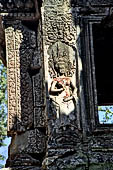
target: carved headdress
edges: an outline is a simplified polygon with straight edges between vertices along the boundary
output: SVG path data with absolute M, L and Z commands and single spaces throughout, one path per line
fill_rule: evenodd
M 50 75 L 52 78 L 58 76 L 59 74 L 58 66 L 61 65 L 65 65 L 66 75 L 67 76 L 71 76 L 72 74 L 73 65 L 72 67 L 73 61 L 69 60 L 71 59 L 70 55 L 73 55 L 73 49 L 64 43 L 63 43 L 59 41 L 55 43 L 51 46 L 50 47 L 48 50 L 49 58 L 49 71 Z

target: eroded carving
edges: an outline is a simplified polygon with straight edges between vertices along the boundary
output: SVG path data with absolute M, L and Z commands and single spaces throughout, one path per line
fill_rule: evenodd
M 56 145 L 60 147 L 61 145 L 60 146 L 61 140 L 64 144 L 62 147 L 73 145 L 76 140 L 77 136 L 77 134 L 75 134 L 75 129 L 77 129 L 76 122 L 76 106 L 77 92 L 75 76 L 76 70 L 76 49 L 74 52 L 73 48 L 59 41 L 50 46 L 48 50 L 49 56 L 48 63 L 49 61 L 49 70 L 50 80 L 48 86 L 49 84 L 49 96 L 50 98 L 49 105 L 50 103 L 48 116 L 49 120 L 49 138 L 48 142 L 50 146 L 55 147 Z M 69 145 L 69 135 L 72 131 L 71 141 L 72 141 Z
M 40 71 L 35 74 L 32 78 L 33 82 L 33 88 L 34 104 L 34 125 L 35 129 L 37 127 L 45 127 L 46 122 L 45 109 L 45 97 L 44 84 L 44 80 L 43 63 L 44 59 L 43 61 L 42 45 L 42 29 L 41 20 L 39 20 L 38 30 L 37 41 L 37 51 L 34 52 L 33 59 L 33 65 L 36 66 L 38 65 L 42 67 L 41 68 Z
M 77 35 L 77 29 L 75 25 L 75 19 L 73 14 L 72 14 L 70 1 L 67 0 L 63 1 L 56 1 L 58 0 L 51 1 L 49 0 L 44 2 L 43 25 L 44 37 L 43 35 L 44 41 L 44 46 L 45 62 L 45 67 L 46 91 L 47 102 L 48 108 L 47 107 L 48 133 L 48 157 L 50 152 L 54 155 L 57 153 L 62 155 L 66 153 L 66 148 L 75 148 L 77 139 L 80 140 L 79 136 L 77 121 L 77 110 L 76 106 L 77 96 L 77 72 L 76 68 L 77 64 L 77 57 L 76 42 L 77 38 L 76 33 Z M 71 139 L 69 143 L 69 138 Z M 62 147 L 62 151 L 60 150 Z M 60 144 L 63 143 L 63 145 Z
M 40 90 L 37 96 L 38 97 L 42 96 L 42 87 L 40 83 L 42 80 L 40 75 L 41 63 L 40 56 L 38 51 L 37 42 L 36 32 L 28 29 L 21 24 L 21 22 L 16 22 L 18 23 L 15 23 L 14 27 L 8 27 L 5 32 L 6 32 L 6 37 L 7 55 L 8 61 L 7 65 L 8 69 L 8 87 L 9 105 L 8 103 L 9 116 L 8 120 L 9 124 L 9 131 L 23 131 L 26 129 L 28 129 L 33 126 L 34 110 L 33 86 L 32 79 L 35 79 L 37 74 L 40 78 L 40 79 L 36 80 L 38 81 L 39 85 L 39 89 L 35 88 L 34 91 L 34 95 L 36 94 L 37 90 L 41 89 Z M 13 82 L 13 87 L 12 85 Z M 36 82 L 35 85 L 36 87 Z
M 83 81 L 82 72 L 86 73 L 82 68 L 81 55 L 83 51 L 82 61 L 87 63 L 86 68 L 88 73 L 91 58 L 86 62 L 88 56 L 84 56 L 84 55 L 90 53 L 84 47 L 84 42 L 83 33 L 85 33 L 89 41 L 92 37 L 88 35 L 91 29 L 86 31 L 91 25 L 86 26 L 88 23 L 87 17 L 89 17 L 90 22 L 97 22 L 95 18 L 112 11 L 109 5 L 113 6 L 111 0 L 93 0 L 86 1 L 84 0 L 49 0 L 43 1 L 42 8 L 42 17 L 36 26 L 34 21 L 37 21 L 39 12 L 37 0 L 34 1 L 30 0 L 11 0 L 5 1 L 0 1 L 1 11 L 5 9 L 9 12 L 8 17 L 11 16 L 18 15 L 18 18 L 23 20 L 21 24 L 20 20 L 16 22 L 9 21 L 10 25 L 6 25 L 6 41 L 8 64 L 8 93 L 9 99 L 8 103 L 9 111 L 8 125 L 9 135 L 12 135 L 12 142 L 10 148 L 10 166 L 14 167 L 14 169 L 49 169 L 53 170 L 58 169 L 94 169 L 95 163 L 103 163 L 97 167 L 100 168 L 107 169 L 113 168 L 103 164 L 109 162 L 113 163 L 112 158 L 113 145 L 112 132 L 109 136 L 101 134 L 99 138 L 100 132 L 97 136 L 94 134 L 86 134 L 94 122 L 93 118 L 93 109 L 91 115 L 87 115 L 88 106 L 86 102 L 87 111 L 84 104 L 86 99 L 91 97 L 91 89 L 87 89 L 90 91 L 84 100 Z M 111 152 L 107 154 L 103 152 L 107 145 L 110 147 L 106 150 Z M 97 149 L 100 149 L 103 153 L 99 154 Z M 17 12 L 12 15 L 12 10 Z M 108 6 L 104 8 L 104 4 L 108 4 Z M 94 70 L 90 70 L 92 75 Z M 44 24 L 42 26 L 41 19 Z M 81 46 L 83 49 L 80 51 Z M 102 131 L 107 134 L 108 132 Z M 19 16 L 25 16 L 22 18 Z M 46 85 L 44 87 L 44 81 Z M 93 104 L 92 100 L 90 103 Z M 87 135 L 89 135 L 87 140 Z
M 14 9 L 19 10 L 23 11 L 22 10 L 24 9 L 24 11 L 27 10 L 32 10 L 33 12 L 35 5 L 34 0 L 23 0 L 25 1 L 19 0 L 2 0 L 1 2 L 0 0 L 0 5 L 1 9 L 14 10 Z
M 75 100 L 74 96 L 76 93 L 75 84 L 73 84 L 72 77 L 72 72 L 75 68 L 74 69 L 74 65 L 72 67 L 72 62 L 71 64 L 69 54 L 69 50 L 68 46 L 63 43 L 59 42 L 52 46 L 51 51 L 51 57 L 53 58 L 53 62 L 48 64 L 50 64 L 50 70 L 51 68 L 54 73 L 52 81 L 51 83 L 50 92 L 51 99 L 55 102 L 53 102 L 57 109 L 57 118 L 59 118 L 60 114 L 64 114 L 68 115 L 75 110 L 75 101 L 72 100 Z M 76 61 L 73 61 L 73 65 L 74 63 Z M 52 65 L 52 69 L 51 67 Z
M 71 45 L 75 45 L 76 37 L 76 33 L 75 20 L 73 16 L 71 11 L 70 10 L 70 3 L 67 1 L 54 1 L 52 6 L 51 7 L 51 8 L 45 6 L 45 9 L 46 13 L 44 13 L 44 26 L 43 24 L 44 30 L 44 38 L 46 45 L 52 45 L 50 44 L 54 43 L 59 40 L 63 42 L 66 42 L 70 44 Z M 47 3 L 46 1 L 46 5 L 49 6 Z
M 113 5 L 113 1 L 111 0 L 91 0 L 85 1 L 87 0 L 83 1 L 85 0 L 79 0 L 75 1 L 77 0 L 72 0 L 73 5 L 74 4 L 83 6 L 87 4 L 88 3 L 92 3 L 90 4 L 99 6 L 106 5 Z

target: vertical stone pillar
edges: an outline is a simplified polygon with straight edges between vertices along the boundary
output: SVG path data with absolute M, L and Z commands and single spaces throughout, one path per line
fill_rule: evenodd
M 45 141 L 46 143 L 45 137 L 46 133 L 45 120 L 45 113 L 44 94 L 43 71 L 42 39 L 41 34 L 41 25 L 40 21 L 34 25 L 33 29 L 29 29 L 29 22 L 26 22 L 19 20 L 15 21 L 6 21 L 5 26 L 6 47 L 7 55 L 7 61 L 8 83 L 8 135 L 13 137 L 9 149 L 9 156 L 7 166 L 14 167 L 23 168 L 24 166 L 35 167 L 35 166 L 40 169 L 42 160 L 45 152 Z
M 26 34 L 23 26 L 23 29 L 21 23 L 17 22 L 18 23 L 11 23 L 15 25 L 13 26 L 8 26 L 5 31 L 6 39 L 7 62 L 8 78 L 8 125 L 8 129 L 9 133 L 16 131 L 16 132 L 20 131 L 20 132 L 30 128 L 33 124 L 33 102 L 32 95 L 33 97 L 32 86 L 32 81 L 29 72 L 30 67 L 32 60 L 33 51 L 32 46 L 36 47 L 36 40 L 35 42 L 29 41 L 30 35 L 31 37 L 35 36 L 34 32 L 30 32 L 28 31 L 26 36 Z M 27 37 L 27 43 L 25 42 Z
M 47 97 L 46 103 L 47 107 L 46 109 L 47 113 L 48 135 L 46 159 L 44 160 L 43 165 L 48 169 L 56 169 L 53 167 L 58 167 L 62 169 L 67 166 L 68 166 L 68 162 L 70 158 L 68 156 L 72 153 L 76 153 L 78 146 L 82 136 L 80 131 L 81 129 L 79 103 L 79 87 L 80 83 L 79 80 L 78 55 L 78 51 L 76 42 L 78 38 L 77 31 L 77 26 L 75 22 L 75 15 L 72 10 L 71 3 L 69 0 L 53 1 L 52 2 L 48 0 L 49 1 L 44 1 L 42 10 L 43 30 L 43 36 L 44 58 L 45 73 L 46 91 L 46 99 Z M 67 156 L 66 160 L 65 158 L 66 154 Z

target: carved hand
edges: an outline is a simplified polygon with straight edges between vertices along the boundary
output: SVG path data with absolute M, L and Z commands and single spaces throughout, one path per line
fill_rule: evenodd
M 64 102 L 67 102 L 73 99 L 73 96 L 70 97 L 66 98 L 63 99 Z

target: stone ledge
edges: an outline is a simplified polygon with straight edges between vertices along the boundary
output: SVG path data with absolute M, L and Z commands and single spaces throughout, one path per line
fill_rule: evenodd
M 11 170 L 11 168 L 3 168 L 0 170 Z
M 21 166 L 19 167 L 6 168 L 2 168 L 1 170 L 41 170 L 41 168 L 40 167 L 36 167 L 35 165 L 35 167 L 31 166 Z

